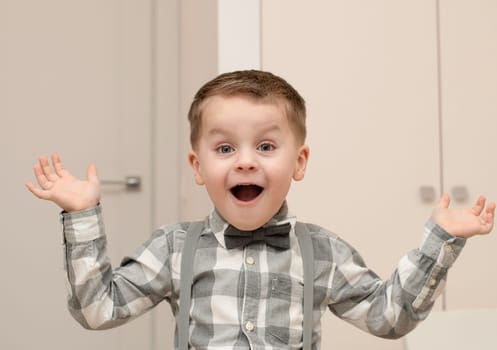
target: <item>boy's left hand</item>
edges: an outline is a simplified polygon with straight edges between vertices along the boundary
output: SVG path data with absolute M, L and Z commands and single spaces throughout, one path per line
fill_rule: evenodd
M 450 200 L 449 195 L 444 194 L 441 198 L 436 208 L 433 213 L 432 217 L 435 222 L 453 236 L 467 238 L 477 235 L 489 234 L 493 227 L 496 204 L 492 202 L 485 207 L 486 200 L 484 196 L 480 196 L 473 207 L 469 208 L 457 209 L 449 208 Z

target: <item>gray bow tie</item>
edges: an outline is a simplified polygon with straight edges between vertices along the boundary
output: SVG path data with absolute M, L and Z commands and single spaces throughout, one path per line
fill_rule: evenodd
M 285 223 L 287 224 L 264 227 L 251 231 L 242 231 L 231 225 L 226 228 L 224 235 L 225 242 L 227 249 L 237 248 L 240 247 L 242 248 L 251 243 L 256 242 L 265 242 L 266 244 L 279 249 L 289 249 L 290 245 L 289 238 L 289 234 L 291 227 L 291 223 Z

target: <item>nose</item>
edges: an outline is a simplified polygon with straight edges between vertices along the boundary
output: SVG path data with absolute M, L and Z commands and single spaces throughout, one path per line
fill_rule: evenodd
M 238 171 L 253 171 L 257 169 L 258 168 L 258 164 L 253 153 L 254 152 L 246 151 L 239 151 L 235 166 Z

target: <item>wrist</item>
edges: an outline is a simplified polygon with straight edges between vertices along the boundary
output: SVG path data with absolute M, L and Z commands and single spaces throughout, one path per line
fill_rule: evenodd
M 61 222 L 63 226 L 64 236 L 65 243 L 81 243 L 95 240 L 104 236 L 102 217 L 101 213 L 102 211 L 101 207 L 97 206 L 86 210 L 75 212 L 62 212 L 60 216 Z
M 100 206 L 100 202 L 95 202 L 97 203 L 89 203 L 85 205 L 76 206 L 62 207 L 61 206 L 62 212 L 62 213 L 73 214 L 81 213 L 93 210 L 98 207 Z

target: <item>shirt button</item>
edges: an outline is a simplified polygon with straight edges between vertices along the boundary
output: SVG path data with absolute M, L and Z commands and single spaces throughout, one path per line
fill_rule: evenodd
M 431 287 L 435 286 L 437 284 L 437 280 L 435 278 L 431 278 L 433 279 L 430 279 L 429 284 Z
M 252 332 L 254 329 L 254 324 L 252 322 L 248 321 L 245 326 L 245 328 L 248 332 Z
M 445 245 L 444 247 L 444 251 L 447 253 L 453 253 L 453 248 L 449 245 Z
M 253 265 L 255 263 L 255 259 L 251 256 L 248 256 L 246 259 L 246 263 L 250 265 Z

